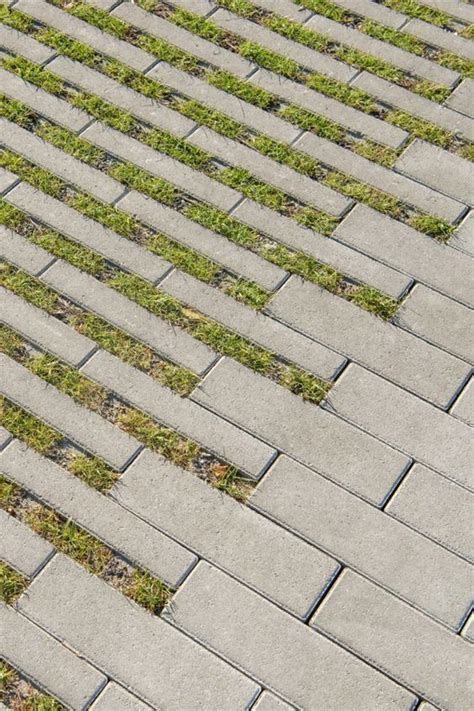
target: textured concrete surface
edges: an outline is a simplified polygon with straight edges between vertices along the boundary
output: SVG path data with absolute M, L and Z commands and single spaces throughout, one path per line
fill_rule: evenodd
M 0 653 L 0 708 L 104 711 L 466 711 L 473 707 L 474 417 L 474 232 L 472 146 L 474 140 L 472 6 L 462 0 L 248 0 L 11 0 L 0 3 Z

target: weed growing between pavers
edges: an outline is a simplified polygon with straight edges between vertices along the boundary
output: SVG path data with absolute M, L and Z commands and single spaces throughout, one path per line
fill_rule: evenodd
M 14 711 L 66 711 L 65 707 L 53 698 L 34 687 L 29 681 L 24 678 L 14 669 L 5 662 L 0 660 L 0 702 L 4 703 L 6 707 Z
M 12 604 L 21 594 L 24 591 L 28 584 L 27 579 L 3 561 L 0 561 L 0 600 L 8 604 Z

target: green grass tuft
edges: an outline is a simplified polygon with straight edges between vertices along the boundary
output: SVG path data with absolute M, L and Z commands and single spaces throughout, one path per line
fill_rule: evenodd
M 364 203 L 383 213 L 398 216 L 401 210 L 401 204 L 398 199 L 375 188 L 336 171 L 332 171 L 327 175 L 323 181 L 326 185 L 356 200 Z
M 77 93 L 71 97 L 71 101 L 72 105 L 90 114 L 97 119 L 109 126 L 125 133 L 130 133 L 136 124 L 135 119 L 128 113 L 111 104 L 104 101 L 98 97 L 89 95 L 84 93 Z
M 386 296 L 377 290 L 367 286 L 360 286 L 345 294 L 345 298 L 367 311 L 375 314 L 385 320 L 391 319 L 397 311 L 399 305 L 398 302 L 391 298 Z
M 96 575 L 102 574 L 112 555 L 110 550 L 102 543 L 70 521 L 66 521 L 54 512 L 38 505 L 30 509 L 25 516 L 26 521 L 33 530 L 47 540 L 59 550 L 83 566 L 90 572 Z
M 278 162 L 288 166 L 301 173 L 312 178 L 320 178 L 323 172 L 320 167 L 319 163 L 308 155 L 301 153 L 284 143 L 281 143 L 265 135 L 257 135 L 251 141 L 251 146 L 264 155 L 269 157 Z
M 263 109 L 268 109 L 275 100 L 274 96 L 265 90 L 255 86 L 223 70 L 209 70 L 206 75 L 207 81 L 214 86 L 236 96 L 241 99 Z
M 328 119 L 295 106 L 290 105 L 282 108 L 278 113 L 281 116 L 302 129 L 311 131 L 315 134 L 337 143 L 342 142 L 345 136 L 345 131 L 342 127 Z
M 238 301 L 242 302 L 254 309 L 259 310 L 265 306 L 271 294 L 257 285 L 257 284 L 240 279 L 236 282 L 232 284 L 226 289 L 226 293 Z
M 161 234 L 155 234 L 150 239 L 148 243 L 148 248 L 154 253 L 169 261 L 177 267 L 190 274 L 200 280 L 208 283 L 212 282 L 221 268 L 216 264 L 186 247 L 173 241 L 167 237 Z
M 54 313 L 59 305 L 59 296 L 53 291 L 36 279 L 19 270 L 15 271 L 10 267 L 4 265 L 0 267 L 0 281 L 1 285 L 10 290 L 27 301 L 49 313 Z
M 453 134 L 435 125 L 400 110 L 393 110 L 386 113 L 385 120 L 409 132 L 412 136 L 417 137 L 444 148 L 449 147 L 453 140 Z
M 154 614 L 159 614 L 162 609 L 171 599 L 171 591 L 163 582 L 144 571 L 140 570 L 133 571 L 131 580 L 123 589 L 124 594 L 138 604 Z
M 287 367 L 279 383 L 295 394 L 314 404 L 320 403 L 326 396 L 331 386 L 330 383 L 321 380 L 315 376 L 300 369 L 295 367 Z
M 294 213 L 294 219 L 300 224 L 306 227 L 326 236 L 329 236 L 337 226 L 338 222 L 338 219 L 328 214 L 310 207 L 302 207 Z
M 250 172 L 243 168 L 235 167 L 230 167 L 220 171 L 216 176 L 221 182 L 241 192 L 248 197 L 266 206 L 283 212 L 288 203 L 288 198 L 283 192 L 254 177 Z
M 125 237 L 130 237 L 135 234 L 137 227 L 135 222 L 132 217 L 121 211 L 111 206 L 102 203 L 87 195 L 81 193 L 77 193 L 69 199 L 69 204 L 80 212 Z
M 127 186 L 145 194 L 150 197 L 166 205 L 172 205 L 180 196 L 180 192 L 169 182 L 152 175 L 130 163 L 117 163 L 108 170 L 109 175 Z
M 186 141 L 166 132 L 154 129 L 143 131 L 140 135 L 140 140 L 149 146 L 184 163 L 189 166 L 199 170 L 205 168 L 209 162 L 211 157 L 208 153 L 199 148 L 188 143 Z
M 104 268 L 105 264 L 103 257 L 82 246 L 67 239 L 52 231 L 46 231 L 36 230 L 28 235 L 28 239 L 44 249 L 52 253 L 57 257 L 65 260 L 79 269 L 93 275 L 99 275 Z
M 191 72 L 200 66 L 196 57 L 171 45 L 165 41 L 158 38 L 147 35 L 140 35 L 137 40 L 136 44 L 142 49 L 152 54 L 161 60 L 166 62 L 182 70 Z
M 68 10 L 71 14 L 100 29 L 121 39 L 125 39 L 130 30 L 130 26 L 118 18 L 114 17 L 108 12 L 81 3 L 73 6 Z
M 226 38 L 226 32 L 219 27 L 213 22 L 191 12 L 181 9 L 176 9 L 169 18 L 171 22 L 187 30 L 196 35 L 216 44 L 220 44 L 224 42 Z
M 142 412 L 129 408 L 119 415 L 118 423 L 122 429 L 139 440 L 148 448 L 160 454 L 178 466 L 188 468 L 200 450 L 198 445 L 166 427 L 159 425 Z
M 27 586 L 28 582 L 25 577 L 21 575 L 7 564 L 0 560 L 0 600 L 7 604 L 12 604 L 21 594 Z
M 18 101 L 9 98 L 1 94 L 0 99 L 0 116 L 9 120 L 23 127 L 27 127 L 33 123 L 33 114 L 26 105 Z
M 207 228 L 224 236 L 230 240 L 244 247 L 251 248 L 257 246 L 259 242 L 259 238 L 257 233 L 253 229 L 231 217 L 224 212 L 203 204 L 194 204 L 189 206 L 184 210 L 184 214 L 189 218 Z
M 3 59 L 1 63 L 4 68 L 19 76 L 24 80 L 29 82 L 43 89 L 49 93 L 56 95 L 62 94 L 64 87 L 63 82 L 54 74 L 44 69 L 23 57 L 16 56 Z
M 301 74 L 299 66 L 294 60 L 275 53 L 255 43 L 248 41 L 244 41 L 239 47 L 239 53 L 250 61 L 254 62 L 264 68 L 291 79 L 295 79 L 299 78 Z
M 41 421 L 21 408 L 8 401 L 4 398 L 0 398 L 0 421 L 3 427 L 9 431 L 12 435 L 26 443 L 27 445 L 41 454 L 45 454 L 49 453 L 59 444 L 61 437 L 57 432 Z
M 179 100 L 177 107 L 180 113 L 204 126 L 211 128 L 217 132 L 230 138 L 237 138 L 246 133 L 246 129 L 243 125 L 221 113 L 193 100 Z
M 27 366 L 33 373 L 78 402 L 90 409 L 97 410 L 104 404 L 107 396 L 103 388 L 82 375 L 79 371 L 62 363 L 49 354 L 32 357 L 28 360 Z
M 454 231 L 455 227 L 442 219 L 434 216 L 422 214 L 417 214 L 410 217 L 408 221 L 408 224 L 418 230 L 425 233 L 438 240 L 443 242 L 447 241 Z
M 98 168 L 103 161 L 105 156 L 104 152 L 87 141 L 80 138 L 70 131 L 64 128 L 48 123 L 41 123 L 36 130 L 36 134 L 44 140 L 52 144 L 81 161 Z
M 310 256 L 297 252 L 293 252 L 282 245 L 273 245 L 264 247 L 263 255 L 270 261 L 284 269 L 290 273 L 295 274 L 330 291 L 334 292 L 338 287 L 342 276 L 335 270 L 330 267 L 319 262 Z
M 355 108 L 368 113 L 377 113 L 377 105 L 373 97 L 360 90 L 348 86 L 348 85 L 320 74 L 313 73 L 306 78 L 305 83 L 311 88 L 317 91 Z
M 71 460 L 68 466 L 69 471 L 93 488 L 103 493 L 109 491 L 118 478 L 118 474 L 114 472 L 102 461 L 94 457 L 82 455 L 78 455 Z

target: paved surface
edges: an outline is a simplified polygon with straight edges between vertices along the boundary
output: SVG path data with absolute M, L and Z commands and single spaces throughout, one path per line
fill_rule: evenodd
M 284 711 L 467 710 L 473 706 L 472 605 L 474 544 L 472 455 L 474 330 L 473 138 L 473 6 L 461 0 L 381 0 L 135 0 L 4 0 L 0 7 L 1 148 L 0 179 L 1 308 L 0 549 L 0 706 L 12 709 Z

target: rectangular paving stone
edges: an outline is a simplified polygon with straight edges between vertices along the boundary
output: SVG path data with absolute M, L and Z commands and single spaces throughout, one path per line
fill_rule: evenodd
M 472 665 L 471 649 L 464 640 L 350 570 L 345 570 L 313 618 L 313 625 L 347 648 L 367 659 L 374 665 L 395 678 L 441 708 L 459 709 L 468 708 L 471 697 L 469 671 Z M 370 614 L 370 624 L 366 623 Z
M 178 586 L 196 562 L 195 556 L 178 544 L 119 505 L 109 497 L 102 494 L 53 462 L 43 457 L 16 439 L 0 455 L 0 465 L 6 476 L 68 519 L 73 521 L 132 562 L 147 570 L 174 588 Z
M 472 442 L 469 429 L 465 424 L 438 409 L 359 366 L 351 364 L 340 377 L 328 396 L 327 407 L 379 438 L 457 482 L 467 487 L 474 486 L 472 467 Z
M 356 132 L 373 140 L 394 148 L 400 147 L 408 136 L 407 132 L 399 128 L 370 115 L 366 114 L 306 86 L 261 68 L 249 77 L 247 81 L 266 90 L 291 103 L 336 122 L 352 132 Z M 380 5 L 374 7 L 384 7 Z
M 474 109 L 473 105 L 474 87 L 474 79 L 466 78 L 459 84 L 446 100 L 445 104 L 451 108 L 467 115 L 472 119 L 474 119 Z
M 454 85 L 459 77 L 458 73 L 429 60 L 388 43 L 374 38 L 354 28 L 345 25 L 318 14 L 314 14 L 304 26 L 323 35 L 333 41 L 362 52 L 384 61 L 409 73 L 439 84 L 450 86 Z
M 474 257 L 474 211 L 470 211 L 458 228 L 456 229 L 449 242 L 449 245 L 461 250 L 473 257 Z
M 69 327 L 63 322 L 6 289 L 0 286 L 0 317 L 2 322 L 19 333 L 25 338 L 41 348 L 54 354 L 66 362 L 77 367 L 94 352 L 97 347 L 93 341 Z
M 123 185 L 106 174 L 78 160 L 27 130 L 5 119 L 0 119 L 0 129 L 2 133 L 2 143 L 11 150 L 22 155 L 30 161 L 52 172 L 57 176 L 70 183 L 79 187 L 100 200 L 108 203 L 112 202 L 122 195 L 125 189 Z
M 141 701 L 113 681 L 109 681 L 107 685 L 90 708 L 93 711 L 126 711 L 151 711 L 151 707 Z
M 297 277 L 291 277 L 268 304 L 267 310 L 271 315 L 319 342 L 324 344 L 402 386 L 443 407 L 448 406 L 455 392 L 468 376 L 469 366 L 452 355 L 448 354 L 390 323 L 385 322 L 380 318 L 337 296 Z
M 420 284 L 417 284 L 399 309 L 394 319 L 397 324 L 433 343 L 447 350 L 470 363 L 474 361 L 474 320 L 472 311 L 461 304 L 438 293 Z
M 463 254 L 406 225 L 359 203 L 338 226 L 334 234 L 338 239 L 383 262 L 410 275 L 415 279 L 469 306 L 474 306 L 474 287 L 471 261 Z
M 81 711 L 86 708 L 107 681 L 106 677 L 83 659 L 14 609 L 0 602 L 0 614 L 2 633 L 0 640 L 1 653 L 8 663 L 19 670 L 48 693 L 52 694 L 66 706 L 74 711 Z
M 443 218 L 451 222 L 456 221 L 466 210 L 465 205 L 456 200 L 440 193 L 407 177 L 356 154 L 350 150 L 307 131 L 294 145 L 295 148 L 338 170 L 391 195 L 426 212 Z
M 180 329 L 171 325 L 116 291 L 83 272 L 62 261 L 58 260 L 42 277 L 45 282 L 85 308 L 94 312 L 117 327 L 123 330 L 149 346 L 167 358 L 188 368 L 199 374 L 206 371 L 217 357 L 212 350 Z
M 462 392 L 451 409 L 451 414 L 474 428 L 474 382 L 472 378 L 471 379 Z
M 17 75 L 0 68 L 0 83 L 4 94 L 11 98 L 24 103 L 36 112 L 48 119 L 75 132 L 81 131 L 92 119 L 87 113 L 69 104 L 65 101 L 24 80 Z
M 123 3 L 113 10 L 112 14 L 153 36 L 162 39 L 210 64 L 216 65 L 240 77 L 245 77 L 255 67 L 251 62 L 230 51 L 216 45 L 156 15 L 144 11 L 136 5 L 129 3 Z
M 306 540 L 423 611 L 456 629 L 461 624 L 471 597 L 472 578 L 470 564 L 401 522 L 285 456 L 281 456 L 251 495 L 249 505 L 300 535 Z
M 288 39 L 277 33 L 263 26 L 229 12 L 223 8 L 212 14 L 212 22 L 227 31 L 232 32 L 247 40 L 260 45 L 276 53 L 289 58 L 305 68 L 328 75 L 332 78 L 344 82 L 348 82 L 357 75 L 357 70 L 343 63 L 303 45 Z
M 267 182 L 303 202 L 319 208 L 331 214 L 338 216 L 342 215 L 352 204 L 351 200 L 286 166 L 277 162 L 242 144 L 236 142 L 209 129 L 201 127 L 187 139 L 190 143 L 210 152 L 229 165 L 244 168 L 263 181 Z
M 136 165 L 152 174 L 168 181 L 197 198 L 216 205 L 227 212 L 242 198 L 240 193 L 164 154 L 159 152 L 135 139 L 102 124 L 95 123 L 83 132 L 82 137 L 123 160 Z
M 162 386 L 146 374 L 126 364 L 119 359 L 104 351 L 100 351 L 82 367 L 82 371 L 86 376 L 117 393 L 120 397 L 134 406 L 148 413 L 155 419 L 203 445 L 207 449 L 235 465 L 253 478 L 258 479 L 263 473 L 276 454 L 273 449 L 188 399 L 178 395 L 168 388 Z
M 0 558 L 28 578 L 34 577 L 52 555 L 54 551 L 54 547 L 27 526 L 0 508 L 0 526 L 2 533 L 0 540 Z
M 334 239 L 323 236 L 311 229 L 305 228 L 294 220 L 278 213 L 267 207 L 250 200 L 246 199 L 232 212 L 232 216 L 262 232 L 278 242 L 282 243 L 295 250 L 303 252 L 328 265 L 357 281 L 369 284 L 398 300 L 410 286 L 412 280 L 399 272 L 355 250 L 350 248 Z
M 141 448 L 140 444 L 133 438 L 95 413 L 82 406 L 4 354 L 0 354 L 0 361 L 3 371 L 2 394 L 64 434 L 75 443 L 103 459 L 115 469 L 122 470 Z
M 38 275 L 56 260 L 53 255 L 32 243 L 28 240 L 12 230 L 0 224 L 0 247 L 1 257 L 20 269 L 24 270 L 33 275 Z
M 175 711 L 186 708 L 199 708 L 213 710 L 239 711 L 250 704 L 259 691 L 257 684 L 159 618 L 140 608 L 105 582 L 90 574 L 66 556 L 58 554 L 43 573 L 32 584 L 19 603 L 22 612 L 67 644 L 113 679 L 154 707 Z
M 311 403 L 305 402 L 301 398 L 266 378 L 258 375 L 228 359 L 224 358 L 212 370 L 192 394 L 193 399 L 247 430 L 283 452 L 368 499 L 379 503 L 408 465 L 406 457 L 349 425 L 345 422 Z
M 466 59 L 470 60 L 474 60 L 474 48 L 471 41 L 453 32 L 445 30 L 430 23 L 416 18 L 412 18 L 407 22 L 402 31 L 415 36 L 430 45 L 444 49 Z
M 3 48 L 8 50 L 14 55 L 19 54 L 38 64 L 43 64 L 54 56 L 56 52 L 49 47 L 39 42 L 33 38 L 3 23 L 0 27 L 0 44 Z
M 51 26 L 73 38 L 87 44 L 100 53 L 118 60 L 138 71 L 145 71 L 157 60 L 153 56 L 126 41 L 121 40 L 114 36 L 72 15 L 61 10 L 42 0 L 19 0 L 14 8 L 31 16 L 38 21 L 47 25 Z
M 442 12 L 469 23 L 474 22 L 474 9 L 467 3 L 462 0 L 418 0 L 422 5 L 426 5 Z
M 271 693 L 265 690 L 260 696 L 257 701 L 252 707 L 252 711 L 290 711 L 294 708 Z
M 8 193 L 5 199 L 11 204 L 17 207 L 41 222 L 82 245 L 93 250 L 120 267 L 137 274 L 148 281 L 155 283 L 170 270 L 171 264 L 158 256 L 151 253 L 129 239 L 120 236 L 112 230 L 81 214 L 73 208 L 25 183 L 21 183 Z
M 416 138 L 395 162 L 394 167 L 399 171 L 427 185 L 469 205 L 474 204 L 472 187 L 474 183 L 474 168 L 470 162 L 438 147 Z
M 339 568 L 339 564 L 328 556 L 224 493 L 216 490 L 195 476 L 178 468 L 152 452 L 146 450 L 128 469 L 112 490 L 112 496 L 134 513 L 160 528 L 201 557 L 221 568 L 300 618 L 305 619 Z
M 248 338 L 257 344 L 315 374 L 324 379 L 332 380 L 345 363 L 344 357 L 313 341 L 283 324 L 239 302 L 220 291 L 178 270 L 174 270 L 160 285 L 160 289 L 236 332 Z
M 300 129 L 285 121 L 277 116 L 216 87 L 204 80 L 180 70 L 165 62 L 161 62 L 148 72 L 148 76 L 153 78 L 180 93 L 215 109 L 257 131 L 270 136 L 276 140 L 290 143 L 300 134 Z
M 72 84 L 103 99 L 109 103 L 114 104 L 135 117 L 155 127 L 172 132 L 179 137 L 186 135 L 196 125 L 193 121 L 152 99 L 147 97 L 92 69 L 79 62 L 75 62 L 64 56 L 55 58 L 48 66 L 48 70 L 53 72 Z M 89 116 L 89 123 L 93 117 Z
M 415 699 L 412 694 L 327 639 L 304 625 L 228 576 L 205 563 L 200 563 L 175 596 L 171 605 L 162 613 L 163 617 L 253 676 L 265 687 L 276 692 L 289 702 L 306 709 L 330 709 L 367 708 L 409 710 Z
M 474 530 L 472 525 L 473 495 L 454 483 L 419 464 L 415 464 L 404 479 L 385 509 L 392 515 L 468 560 L 474 561 Z
M 459 132 L 469 140 L 474 141 L 474 121 L 470 118 L 417 94 L 368 72 L 363 71 L 351 82 L 352 86 L 373 95 L 384 104 L 390 105 L 438 125 L 450 132 Z
M 118 202 L 117 207 L 167 235 L 171 238 L 220 264 L 232 272 L 256 283 L 268 290 L 273 291 L 286 279 L 287 272 L 246 249 L 236 244 L 189 219 L 176 211 L 133 190 Z

